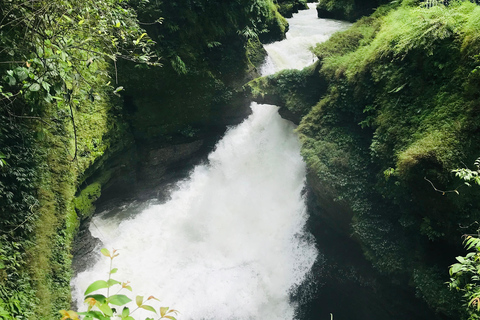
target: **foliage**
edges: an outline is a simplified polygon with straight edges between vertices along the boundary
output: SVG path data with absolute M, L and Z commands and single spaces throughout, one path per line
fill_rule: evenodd
M 99 198 L 101 193 L 101 184 L 97 182 L 90 185 L 83 189 L 80 193 L 74 200 L 75 209 L 81 217 L 89 217 L 94 213 L 95 207 L 92 203 Z
M 153 296 L 149 296 L 146 300 L 143 296 L 136 296 L 135 299 L 136 308 L 131 311 L 127 304 L 133 301 L 126 294 L 119 294 L 123 290 L 132 291 L 132 288 L 128 282 L 121 282 L 113 279 L 112 275 L 116 273 L 119 269 L 113 267 L 113 259 L 119 255 L 115 249 L 111 253 L 108 249 L 102 248 L 101 253 L 110 259 L 109 276 L 107 280 L 98 280 L 89 285 L 85 292 L 85 302 L 88 306 L 87 312 L 76 312 L 72 310 L 61 310 L 62 320 L 70 319 L 75 320 L 79 320 L 82 315 L 84 320 L 91 320 L 95 319 L 102 320 L 116 319 L 129 320 L 134 320 L 131 314 L 140 309 L 146 310 L 155 314 L 160 319 L 165 319 L 176 320 L 175 316 L 179 311 L 167 307 L 160 307 L 158 312 L 150 305 L 145 304 L 147 301 L 154 300 L 160 301 Z M 111 295 L 110 288 L 120 288 L 115 294 Z M 94 292 L 106 289 L 106 295 Z M 115 307 L 123 307 L 121 312 Z M 145 320 L 154 320 L 149 317 Z
M 41 115 L 42 107 L 45 103 L 70 104 L 78 104 L 78 94 L 94 100 L 100 85 L 108 85 L 93 83 L 91 77 L 100 71 L 98 65 L 108 60 L 115 62 L 119 57 L 143 63 L 156 64 L 150 60 L 155 57 L 151 50 L 153 42 L 138 26 L 135 13 L 120 0 L 90 1 L 73 1 L 34 1 L 30 2 L 18 1 L 4 1 L 1 14 L 2 34 L 0 38 L 1 58 L 3 64 L 2 103 L 5 107 L 10 107 L 20 97 L 37 105 L 31 112 L 23 112 L 22 117 L 28 114 Z
M 211 114 L 218 114 L 219 105 L 231 100 L 234 90 L 229 84 L 244 81 L 238 75 L 249 62 L 246 57 L 238 54 L 245 51 L 245 42 L 259 46 L 258 35 L 267 40 L 283 37 L 287 26 L 273 0 L 242 0 L 227 2 L 203 1 L 179 1 L 161 2 L 113 0 L 33 0 L 29 1 L 0 0 L 0 246 L 6 253 L 0 253 L 4 266 L 0 268 L 0 317 L 22 319 L 34 315 L 39 319 L 51 319 L 59 306 L 69 306 L 70 246 L 81 214 L 92 213 L 92 203 L 112 174 L 91 177 L 112 154 L 132 143 L 130 124 L 124 118 L 120 97 L 123 93 L 128 113 L 129 97 L 143 81 L 135 81 L 145 74 L 159 76 L 172 100 L 159 98 L 159 81 L 146 81 L 156 102 L 161 101 L 165 114 L 156 105 L 146 110 L 144 122 L 137 127 L 151 131 L 174 132 L 183 137 L 191 138 L 198 133 L 198 125 Z M 158 72 L 159 55 L 163 57 L 166 73 Z M 76 192 L 80 185 L 87 186 L 82 192 Z M 151 127 L 145 118 L 154 120 Z M 177 119 L 163 117 L 167 113 Z M 163 127 L 158 119 L 166 119 Z M 255 63 L 263 58 L 259 53 Z M 192 112 L 185 112 L 185 105 Z
M 375 9 L 381 5 L 389 2 L 389 1 L 382 0 L 320 0 L 317 6 L 317 10 L 319 18 L 327 18 L 345 20 L 350 21 L 354 21 L 364 16 L 371 14 Z
M 402 1 L 381 7 L 372 16 L 361 19 L 348 30 L 334 35 L 326 42 L 315 46 L 314 53 L 320 58 L 320 70 L 316 75 L 319 85 L 314 89 L 321 98 L 302 119 L 298 128 L 302 145 L 302 154 L 312 174 L 330 197 L 347 205 L 355 213 L 352 222 L 353 235 L 361 244 L 365 254 L 375 267 L 384 273 L 409 276 L 420 294 L 433 309 L 445 314 L 455 314 L 459 304 L 446 293 L 437 270 L 445 265 L 445 255 L 457 246 L 453 240 L 460 235 L 459 225 L 469 225 L 480 218 L 480 208 L 474 192 L 469 189 L 462 189 L 462 198 L 453 192 L 443 195 L 430 187 L 428 180 L 445 190 L 456 190 L 458 184 L 451 173 L 465 159 L 473 161 L 480 138 L 478 134 L 480 91 L 478 73 L 480 45 L 478 34 L 480 8 L 469 2 L 456 2 L 447 7 L 440 5 L 428 8 L 413 1 Z M 304 80 L 292 77 L 287 90 L 290 96 L 300 95 L 304 87 Z M 259 80 L 256 95 L 280 90 L 280 84 Z M 476 170 L 461 169 L 454 172 L 475 182 Z M 434 299 L 436 290 L 442 298 Z M 288 97 L 282 97 L 284 104 Z
M 236 0 L 232 1 L 190 0 L 179 0 L 175 1 L 130 1 L 137 11 L 141 22 L 153 40 L 160 44 L 156 49 L 164 64 L 163 68 L 140 69 L 127 62 L 119 70 L 119 77 L 126 80 L 124 87 L 125 104 L 136 140 L 142 143 L 155 144 L 161 141 L 170 141 L 182 143 L 193 139 L 183 133 L 192 129 L 197 133 L 195 138 L 212 134 L 212 131 L 222 131 L 227 119 L 238 119 L 248 112 L 247 101 L 240 91 L 242 85 L 258 75 L 258 67 L 263 62 L 266 53 L 261 47 L 260 41 L 267 42 L 284 38 L 288 25 L 285 19 L 279 14 L 277 4 L 272 0 Z M 164 17 L 162 24 L 153 23 L 159 16 Z
M 287 0 L 277 0 L 278 6 L 278 10 L 281 15 L 286 18 L 291 18 L 293 15 L 293 13 L 297 13 L 298 11 L 299 10 L 308 8 L 306 0 L 293 0 L 295 1 Z
M 477 170 L 473 170 L 466 168 L 457 169 L 453 170 L 456 176 L 463 180 L 464 180 L 464 182 L 467 186 L 471 186 L 469 182 L 474 182 L 475 184 L 480 185 L 480 158 L 477 158 L 474 164 L 476 166 Z
M 317 75 L 318 69 L 318 63 L 302 70 L 297 70 L 293 69 L 287 70 L 283 70 L 273 75 L 258 78 L 251 81 L 244 86 L 244 90 L 249 93 L 254 100 L 263 103 L 267 103 L 285 107 L 291 115 L 286 118 L 297 123 L 298 123 L 302 116 L 306 115 L 310 109 L 310 107 L 316 103 L 320 97 L 321 87 L 325 85 Z M 282 108 L 280 112 L 284 112 Z
M 474 252 L 470 252 L 465 256 L 457 256 L 456 259 L 458 262 L 452 265 L 449 270 L 451 278 L 449 282 L 449 287 L 462 292 L 469 315 L 469 319 L 480 319 L 480 238 L 466 235 L 464 243 L 466 249 Z
M 120 58 L 151 65 L 158 64 L 152 49 L 153 42 L 139 27 L 135 12 L 122 0 L 90 1 L 9 1 L 0 1 L 0 163 L 0 243 L 2 263 L 0 286 L 0 309 L 4 319 L 26 319 L 33 315 L 39 319 L 50 319 L 59 306 L 67 306 L 69 302 L 70 255 L 69 250 L 75 228 L 78 224 L 72 201 L 82 174 L 122 136 L 118 109 L 112 108 L 112 101 L 120 89 L 111 86 L 111 73 L 115 76 L 116 62 Z

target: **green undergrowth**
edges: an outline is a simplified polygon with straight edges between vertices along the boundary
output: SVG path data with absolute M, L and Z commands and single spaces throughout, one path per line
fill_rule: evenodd
M 136 7 L 142 21 L 155 21 L 159 16 L 163 18 L 161 22 L 145 26 L 150 36 L 159 44 L 157 48 L 163 68 L 137 68 L 129 63 L 120 70 L 119 77 L 125 80 L 125 105 L 128 112 L 136 140 L 149 145 L 164 142 L 169 143 L 199 139 L 246 115 L 248 103 L 241 92 L 241 86 L 258 75 L 258 68 L 264 60 L 266 53 L 260 44 L 283 39 L 288 28 L 288 23 L 279 11 L 279 4 L 272 0 L 239 0 L 224 2 L 203 0 L 199 1 L 180 0 L 182 1 L 164 2 L 131 1 Z M 298 1 L 282 1 L 284 5 Z
M 245 92 L 253 99 L 261 103 L 274 104 L 286 109 L 291 114 L 289 119 L 298 123 L 303 116 L 307 114 L 311 106 L 317 102 L 320 97 L 321 88 L 327 85 L 318 75 L 319 64 L 315 64 L 302 70 L 289 69 L 281 71 L 276 74 L 257 78 L 247 83 L 244 87 Z
M 277 1 L 278 5 L 278 10 L 280 14 L 286 18 L 290 18 L 294 15 L 292 14 L 298 12 L 298 10 L 306 9 L 308 8 L 307 4 L 307 0 L 296 0 L 292 1 L 288 0 L 279 0 Z
M 317 6 L 318 17 L 323 18 L 337 19 L 341 20 L 345 20 L 353 22 L 364 16 L 370 15 L 376 9 L 380 6 L 388 3 L 391 1 L 381 0 L 320 0 Z
M 73 201 L 78 188 L 88 178 L 90 169 L 99 165 L 114 151 L 120 149 L 129 140 L 128 131 L 118 99 L 111 84 L 113 67 L 108 61 L 116 57 L 105 53 L 105 39 L 110 47 L 110 34 L 119 32 L 128 40 L 133 34 L 140 44 L 138 29 L 132 31 L 126 23 L 136 21 L 131 11 L 117 7 L 118 2 L 95 2 L 95 9 L 102 13 L 92 11 L 89 2 L 37 2 L 32 6 L 20 1 L 3 2 L 0 11 L 3 24 L 0 37 L 0 151 L 3 159 L 0 172 L 0 319 L 58 319 L 58 309 L 70 306 L 71 246 L 79 221 Z M 99 38 L 92 34 L 80 44 L 76 41 L 100 26 Z M 112 15 L 126 24 L 117 23 L 111 24 Z M 143 47 L 143 54 L 148 52 L 147 47 Z
M 298 129 L 302 145 L 302 153 L 307 164 L 323 186 L 338 201 L 348 204 L 355 214 L 351 224 L 352 235 L 362 245 L 365 255 L 379 271 L 389 274 L 407 275 L 411 279 L 410 283 L 435 311 L 456 319 L 466 319 L 459 296 L 449 290 L 443 283 L 448 280 L 448 274 L 437 271 L 446 269 L 454 252 L 461 250 L 457 240 L 480 218 L 480 210 L 474 191 L 466 187 L 457 188 L 461 184 L 450 171 L 474 161 L 478 156 L 479 135 L 479 62 L 480 43 L 479 38 L 480 8 L 471 2 L 455 2 L 446 7 L 442 5 L 425 8 L 412 1 L 403 1 L 380 7 L 372 16 L 362 18 L 346 31 L 335 34 L 327 42 L 317 45 L 313 50 L 320 60 L 319 71 L 313 79 L 319 83 L 327 83 L 314 89 L 321 98 L 307 109 L 302 103 L 294 102 L 308 112 L 302 119 Z M 270 77 L 258 79 L 252 89 L 257 96 L 275 93 L 285 106 L 293 96 L 305 95 L 304 78 L 292 78 L 286 90 L 276 81 L 286 76 L 281 73 Z M 442 192 L 437 190 L 457 190 L 460 194 L 453 192 Z

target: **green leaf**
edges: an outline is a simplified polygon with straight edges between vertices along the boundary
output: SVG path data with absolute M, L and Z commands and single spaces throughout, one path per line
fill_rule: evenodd
M 117 93 L 123 90 L 125 88 L 122 86 L 117 87 L 114 91 L 114 93 Z
M 40 84 L 36 83 L 35 83 L 33 84 L 29 87 L 29 89 L 30 91 L 35 92 L 39 91 L 41 88 Z
M 136 303 L 139 308 L 142 304 L 143 302 L 143 296 L 136 296 Z
M 110 274 L 113 274 L 117 272 L 118 270 L 118 268 L 113 268 L 110 272 Z
M 48 92 L 50 89 L 50 84 L 46 82 L 42 82 L 42 87 Z
M 176 318 L 172 316 L 168 315 L 164 317 L 172 320 L 176 320 Z
M 147 305 L 140 305 L 139 307 L 146 310 L 150 311 L 154 313 L 157 313 L 155 309 L 151 306 Z
M 111 257 L 111 255 L 108 249 L 104 248 L 102 248 L 100 252 L 105 256 L 107 257 Z M 67 86 L 68 88 L 68 85 Z
M 140 37 L 135 40 L 134 43 L 136 45 L 138 45 L 141 39 L 146 35 L 148 34 L 146 33 L 142 33 Z
M 450 269 L 450 275 L 452 276 L 454 274 L 458 273 L 461 269 L 463 265 L 458 263 L 453 265 L 452 265 Z
M 160 309 L 160 313 L 161 317 L 164 317 L 166 314 L 169 308 L 170 307 L 161 307 Z
M 86 318 L 87 317 L 92 317 L 96 319 L 103 320 L 110 320 L 110 317 L 105 317 L 101 312 L 95 311 L 89 311 L 87 312 L 78 312 L 79 315 L 83 315 L 87 316 L 84 319 L 85 320 Z
M 110 287 L 106 281 L 102 280 L 98 280 L 91 284 L 86 290 L 84 294 L 84 295 L 88 295 L 90 293 L 98 290 L 101 289 Z
M 11 86 L 15 85 L 16 83 L 16 79 L 12 76 L 7 76 L 8 80 L 8 84 Z
M 125 295 L 118 294 L 116 295 L 112 295 L 112 296 L 108 298 L 109 303 L 114 304 L 112 305 L 122 306 L 128 303 L 132 300 Z
M 111 317 L 112 315 L 113 317 L 113 312 L 109 305 L 106 303 L 104 304 L 100 304 L 96 306 L 106 315 Z
M 16 75 L 20 81 L 22 81 L 28 78 L 28 73 L 27 73 L 25 68 L 17 68 L 15 71 Z
M 121 284 L 122 283 L 118 281 L 113 279 L 109 279 L 107 282 L 108 287 L 110 287 L 117 284 Z
M 122 318 L 127 317 L 129 316 L 130 312 L 129 308 L 128 307 L 124 307 L 122 313 Z
M 89 295 L 85 297 L 85 301 L 88 298 L 92 298 L 101 303 L 105 303 L 105 302 L 107 298 L 103 295 L 99 294 L 95 294 L 93 295 Z

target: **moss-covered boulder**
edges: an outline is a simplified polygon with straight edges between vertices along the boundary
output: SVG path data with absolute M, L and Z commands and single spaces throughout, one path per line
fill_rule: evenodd
M 280 106 L 280 114 L 285 118 L 299 125 L 301 118 L 306 115 L 312 107 L 326 90 L 326 81 L 318 73 L 320 66 L 318 63 L 301 70 L 284 70 L 272 75 L 261 77 L 251 81 L 245 85 L 244 89 L 246 93 L 250 98 L 259 103 L 272 104 Z
M 385 0 L 320 0 L 317 6 L 317 13 L 319 18 L 333 19 L 344 20 L 353 22 L 364 16 L 371 14 L 377 8 L 381 5 L 390 2 Z

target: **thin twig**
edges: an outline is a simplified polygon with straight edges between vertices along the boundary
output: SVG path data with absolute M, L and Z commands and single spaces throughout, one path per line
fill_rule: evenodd
M 453 190 L 446 190 L 446 191 L 438 189 L 435 186 L 430 180 L 425 177 L 424 176 L 424 180 L 428 181 L 431 185 L 433 189 L 437 192 L 442 193 L 442 195 L 445 195 L 447 193 L 456 193 L 457 195 L 459 194 L 458 190 L 462 185 Z

